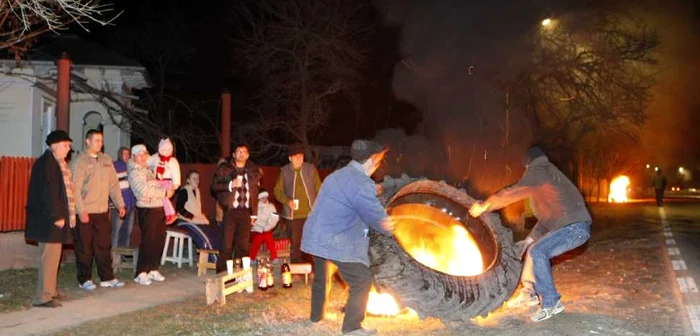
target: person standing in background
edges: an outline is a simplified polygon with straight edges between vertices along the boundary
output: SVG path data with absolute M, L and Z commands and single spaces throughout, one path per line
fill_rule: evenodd
M 112 201 L 111 208 L 112 212 L 111 217 L 112 228 L 111 232 L 112 236 L 112 247 L 129 247 L 135 216 L 136 200 L 128 182 L 127 169 L 127 163 L 131 155 L 129 148 L 121 147 L 118 151 L 117 160 L 113 162 L 124 202 L 126 212 L 123 219 L 118 216 L 119 212 Z
M 283 211 L 282 215 L 286 227 L 287 235 L 291 242 L 291 262 L 296 263 L 307 262 L 311 262 L 312 258 L 304 254 L 300 249 L 304 225 L 308 216 L 312 209 L 321 186 L 321 183 L 318 171 L 312 164 L 305 162 L 304 151 L 302 145 L 293 145 L 289 147 L 289 159 L 290 163 L 282 167 L 274 188 L 274 196 L 283 206 Z

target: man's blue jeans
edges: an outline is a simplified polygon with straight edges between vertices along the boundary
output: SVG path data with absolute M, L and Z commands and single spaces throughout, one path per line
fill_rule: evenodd
M 559 300 L 561 296 L 556 289 L 553 280 L 550 259 L 580 246 L 584 244 L 590 237 L 590 223 L 586 222 L 579 222 L 568 225 L 548 234 L 536 242 L 531 245 L 526 255 L 521 278 L 523 285 L 522 294 L 532 295 L 530 296 L 539 295 L 541 302 L 541 307 L 546 309 L 553 308 Z
M 111 208 L 111 225 L 112 247 L 129 247 L 132 230 L 133 229 L 136 207 L 131 208 L 127 208 L 126 213 L 124 218 L 119 218 L 119 213 L 118 209 Z

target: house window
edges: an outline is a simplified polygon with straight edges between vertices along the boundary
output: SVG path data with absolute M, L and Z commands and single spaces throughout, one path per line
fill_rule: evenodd
M 49 133 L 55 130 L 56 126 L 55 102 L 42 97 L 41 102 L 41 116 L 40 137 L 39 141 L 42 145 L 42 152 L 48 149 L 48 147 L 43 139 L 46 139 Z

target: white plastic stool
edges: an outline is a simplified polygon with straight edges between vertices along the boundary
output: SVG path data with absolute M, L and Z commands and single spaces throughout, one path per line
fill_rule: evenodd
M 176 230 L 167 229 L 166 232 L 166 239 L 164 248 L 162 254 L 161 265 L 164 265 L 166 261 L 177 263 L 179 269 L 181 268 L 183 261 L 187 261 L 192 268 L 193 264 L 193 245 L 191 237 L 186 233 Z M 183 258 L 184 241 L 188 239 L 188 259 Z M 170 241 L 170 237 L 174 239 L 173 247 L 171 256 L 167 256 Z

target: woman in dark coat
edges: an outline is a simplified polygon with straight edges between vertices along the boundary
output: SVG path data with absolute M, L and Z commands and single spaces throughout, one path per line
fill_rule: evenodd
M 73 189 L 70 173 L 65 158 L 70 150 L 70 144 L 71 140 L 65 131 L 58 130 L 48 134 L 46 142 L 50 147 L 33 165 L 30 179 L 27 203 L 27 220 L 25 234 L 27 240 L 38 242 L 41 260 L 39 266 L 37 291 L 33 300 L 33 305 L 37 307 L 46 307 L 53 308 L 62 306 L 56 299 L 65 298 L 56 291 L 57 276 L 63 243 L 72 243 L 71 228 L 75 227 L 75 209 L 73 197 Z

